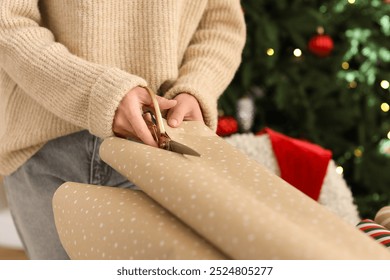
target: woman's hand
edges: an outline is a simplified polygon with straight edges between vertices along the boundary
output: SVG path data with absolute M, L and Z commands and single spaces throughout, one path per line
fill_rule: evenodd
M 157 147 L 157 144 L 147 126 L 143 117 L 143 107 L 152 107 L 152 100 L 146 89 L 141 87 L 136 87 L 129 91 L 119 105 L 114 117 L 113 126 L 113 131 L 117 136 L 125 138 L 128 137 L 134 137 L 149 145 Z M 173 107 L 179 102 L 175 100 L 169 100 L 163 97 L 157 96 L 157 100 L 159 104 L 160 110 L 165 110 Z
M 167 116 L 168 124 L 172 127 L 179 127 L 183 120 L 203 121 L 203 117 L 201 109 L 197 99 L 193 96 L 187 93 L 181 93 L 174 98 L 177 102 L 176 106 L 172 107 L 168 112 Z

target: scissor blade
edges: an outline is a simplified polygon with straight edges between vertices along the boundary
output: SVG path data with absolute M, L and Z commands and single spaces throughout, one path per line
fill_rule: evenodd
M 171 140 L 169 143 L 170 147 L 170 150 L 177 153 L 189 155 L 196 156 L 200 157 L 200 154 L 191 148 L 185 145 L 175 141 Z

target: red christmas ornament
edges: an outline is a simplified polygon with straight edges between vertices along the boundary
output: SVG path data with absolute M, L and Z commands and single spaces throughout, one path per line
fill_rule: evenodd
M 332 38 L 328 35 L 320 34 L 311 38 L 308 44 L 309 51 L 316 55 L 321 57 L 325 57 L 329 55 L 333 49 L 334 48 L 334 44 Z
M 222 136 L 220 137 L 228 136 L 237 132 L 238 130 L 238 125 L 237 121 L 234 117 L 230 116 L 220 116 L 218 119 L 217 132 L 216 130 L 217 135 Z

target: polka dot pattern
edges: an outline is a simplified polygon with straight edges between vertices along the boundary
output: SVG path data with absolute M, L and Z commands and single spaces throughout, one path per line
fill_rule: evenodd
M 235 259 L 390 259 L 390 253 L 353 226 L 345 222 L 327 209 L 302 193 L 272 173 L 266 168 L 237 149 L 216 135 L 203 124 L 199 122 L 184 122 L 180 128 L 174 129 L 166 126 L 168 134 L 175 140 L 190 146 L 201 154 L 201 157 L 187 156 L 114 137 L 106 139 L 100 147 L 101 158 L 139 187 L 150 197 L 230 258 Z M 122 240 L 121 245 L 132 243 L 130 235 L 126 240 Z M 145 249 L 145 244 L 137 243 L 139 250 Z M 114 213 L 118 206 L 108 206 Z M 115 221 L 116 228 L 120 228 L 120 221 Z M 99 238 L 109 235 L 99 232 Z M 94 220 L 90 220 L 91 223 L 98 223 Z
M 90 185 L 69 182 L 64 184 L 57 190 L 53 199 L 53 204 L 56 226 L 62 243 L 71 259 L 226 259 L 227 257 L 184 224 L 143 193 L 142 191 Z

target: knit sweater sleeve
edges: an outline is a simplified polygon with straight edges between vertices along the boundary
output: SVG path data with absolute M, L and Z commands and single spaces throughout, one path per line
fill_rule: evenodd
M 245 40 L 246 28 L 242 9 L 239 0 L 210 0 L 207 5 L 205 12 L 195 33 L 185 53 L 179 72 L 179 76 L 172 88 L 165 95 L 166 98 L 172 98 L 182 92 L 190 93 L 196 97 L 201 107 L 205 122 L 209 127 L 215 130 L 217 123 L 217 101 L 219 97 L 231 81 L 241 61 L 241 55 Z
M 41 26 L 41 17 L 38 6 L 38 0 L 1 0 L 0 5 L 0 66 L 17 84 L 27 94 L 45 108 L 61 118 L 78 126 L 87 129 L 92 133 L 100 137 L 112 136 L 112 124 L 116 109 L 124 96 L 129 90 L 138 85 L 147 85 L 142 78 L 130 74 L 117 68 L 109 67 L 89 62 L 70 53 L 64 45 L 56 42 L 54 37 L 50 30 Z

